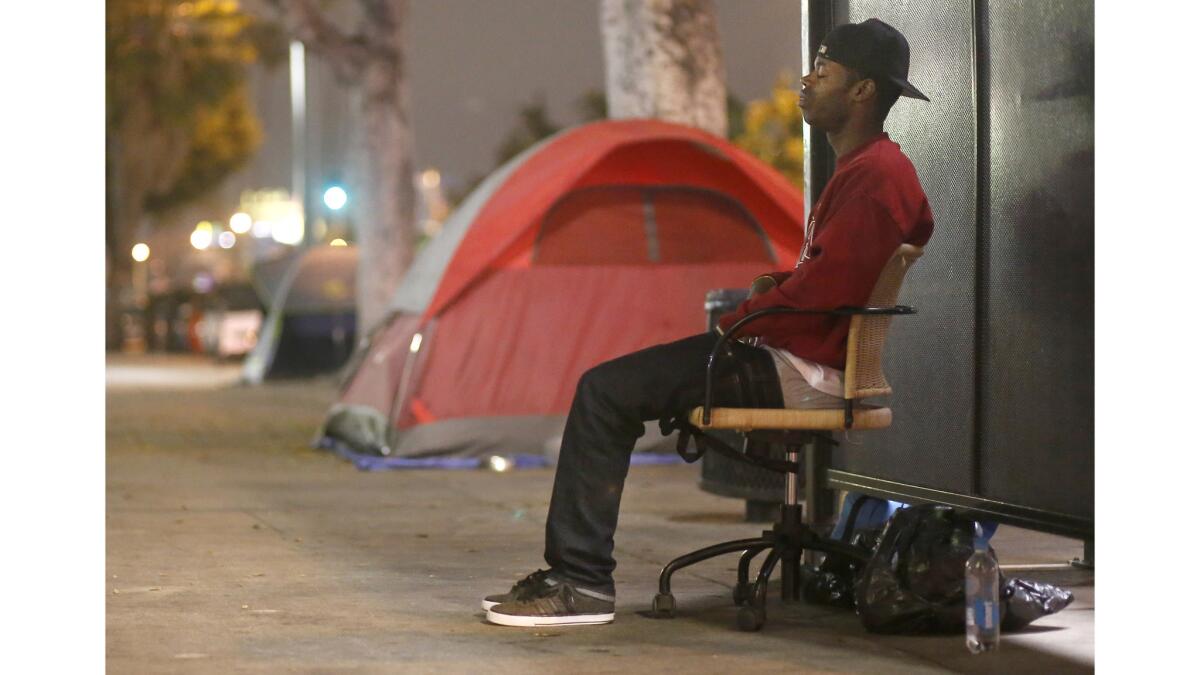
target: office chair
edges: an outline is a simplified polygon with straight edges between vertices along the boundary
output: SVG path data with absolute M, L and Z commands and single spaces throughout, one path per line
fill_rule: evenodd
M 895 305 L 905 274 L 922 254 L 924 249 L 903 243 L 884 266 L 865 307 L 845 307 L 829 310 L 805 310 L 778 306 L 755 311 L 737 322 L 718 340 L 709 358 L 704 405 L 690 410 L 686 420 L 680 420 L 680 453 L 693 462 L 705 451 L 716 451 L 735 459 L 785 473 L 785 493 L 779 520 L 759 537 L 719 543 L 679 557 L 666 564 L 659 576 L 659 591 L 652 603 L 652 615 L 661 618 L 675 617 L 675 599 L 670 590 L 671 576 L 678 570 L 724 553 L 741 552 L 733 600 L 740 607 L 737 620 L 740 630 L 757 631 L 764 625 L 767 582 L 777 564 L 782 564 L 782 595 L 785 602 L 801 598 L 801 562 L 804 551 L 817 551 L 866 561 L 871 551 L 819 535 L 812 527 L 818 491 L 818 443 L 836 444 L 831 437 L 834 431 L 883 429 L 891 425 L 892 413 L 888 407 L 864 404 L 861 399 L 888 395 L 892 391 L 882 371 L 882 352 L 892 316 L 916 313 L 911 307 Z M 764 316 L 777 314 L 829 314 L 851 317 L 844 374 L 844 406 L 830 409 L 782 409 L 716 408 L 712 406 L 713 365 L 742 327 Z M 772 459 L 756 453 L 739 452 L 704 431 L 721 429 L 742 432 L 752 441 L 784 445 L 785 460 Z M 800 457 L 806 456 L 805 497 L 810 512 L 807 524 L 803 518 L 805 506 L 800 502 Z M 748 576 L 752 559 L 764 550 L 768 553 L 752 585 Z M 695 438 L 697 450 L 690 454 L 686 449 L 688 437 Z

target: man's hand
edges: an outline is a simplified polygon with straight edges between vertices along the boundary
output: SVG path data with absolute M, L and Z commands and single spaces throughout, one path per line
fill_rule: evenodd
M 761 275 L 753 280 L 750 289 L 750 298 L 767 292 L 778 285 L 777 280 L 773 277 L 769 275 Z
M 754 297 L 767 292 L 778 285 L 777 279 L 768 274 L 759 276 L 752 281 L 749 291 L 749 297 Z M 751 336 L 735 338 L 736 340 L 756 347 L 760 341 L 758 337 Z M 721 327 L 719 322 L 713 327 L 718 336 L 723 336 L 725 332 Z
M 753 280 L 750 286 L 749 293 L 750 298 L 766 293 L 778 285 L 777 280 L 771 275 L 761 275 Z M 762 339 L 754 335 L 735 338 L 738 341 L 751 346 L 758 346 Z M 724 335 L 718 323 L 717 330 L 719 335 Z

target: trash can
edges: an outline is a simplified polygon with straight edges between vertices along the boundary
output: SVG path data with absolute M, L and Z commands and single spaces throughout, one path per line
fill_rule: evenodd
M 767 522 L 775 520 L 779 513 L 779 504 L 783 502 L 785 480 L 784 475 L 732 459 L 710 451 L 701 458 L 701 489 L 712 494 L 746 500 L 746 520 L 752 522 Z M 713 330 L 718 319 L 735 308 L 750 295 L 748 289 L 716 289 L 706 292 L 705 303 L 708 330 Z M 741 447 L 745 439 L 740 434 L 730 431 L 718 431 L 713 434 L 737 449 Z M 779 450 L 780 459 L 783 453 Z

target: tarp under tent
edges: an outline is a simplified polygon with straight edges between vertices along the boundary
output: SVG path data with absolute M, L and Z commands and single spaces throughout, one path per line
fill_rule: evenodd
M 324 444 L 340 443 L 362 452 L 417 458 L 554 453 L 579 376 L 590 367 L 628 352 L 704 331 L 704 297 L 709 288 L 746 287 L 757 273 L 792 266 L 803 240 L 803 196 L 771 167 L 725 140 L 696 129 L 654 120 L 600 121 L 565 130 L 526 151 L 490 175 L 448 219 L 442 231 L 419 254 L 395 294 L 390 318 L 374 331 L 347 368 L 343 388 L 322 429 Z M 662 442 L 654 424 L 644 442 Z
M 343 366 L 352 354 L 356 336 L 355 296 L 358 253 L 355 247 L 314 246 L 298 254 L 285 264 L 280 262 L 265 265 L 257 276 L 260 293 L 270 296 L 268 313 L 263 322 L 258 342 L 244 363 L 243 379 L 254 384 L 273 377 L 306 376 L 335 370 Z

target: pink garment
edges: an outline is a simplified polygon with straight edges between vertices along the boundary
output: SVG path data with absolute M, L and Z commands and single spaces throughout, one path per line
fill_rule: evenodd
M 843 372 L 834 368 L 798 357 L 784 349 L 762 347 L 772 354 L 779 377 L 785 408 L 795 409 L 837 407 L 842 406 L 844 391 Z

